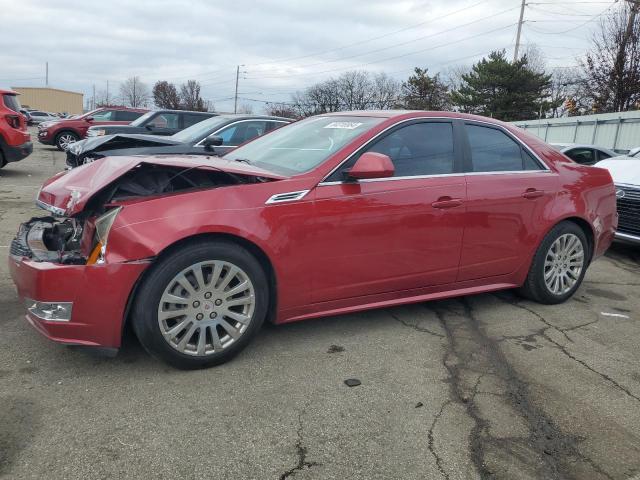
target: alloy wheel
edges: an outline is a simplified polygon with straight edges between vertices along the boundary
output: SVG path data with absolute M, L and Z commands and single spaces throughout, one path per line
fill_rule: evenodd
M 546 254 L 544 266 L 544 281 L 549 291 L 555 295 L 562 295 L 570 291 L 579 280 L 583 269 L 585 257 L 583 244 L 577 236 L 571 233 L 560 235 L 553 243 Z
M 220 352 L 234 343 L 245 333 L 252 319 L 255 308 L 255 293 L 253 284 L 249 277 L 240 267 L 229 262 L 216 260 L 197 263 L 183 270 L 173 277 L 162 294 L 158 308 L 158 322 L 162 335 L 169 345 L 181 353 L 194 356 L 205 356 Z
M 73 135 L 69 134 L 64 134 L 59 137 L 59 139 L 58 143 L 61 148 L 66 151 L 67 149 L 71 144 L 76 142 L 76 138 Z

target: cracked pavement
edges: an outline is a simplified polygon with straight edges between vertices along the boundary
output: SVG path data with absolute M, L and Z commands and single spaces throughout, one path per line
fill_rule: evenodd
M 371 311 L 263 329 L 253 344 L 230 363 L 210 370 L 179 372 L 151 359 L 129 333 L 120 354 L 114 359 L 97 357 L 47 341 L 26 324 L 4 261 L 0 262 L 0 324 L 3 331 L 0 356 L 0 478 L 15 479 L 153 478 L 306 479 L 640 479 L 640 248 L 617 246 L 591 266 L 581 290 L 565 305 L 543 306 L 504 292 Z M 65 156 L 52 148 L 38 145 L 30 158 L 0 170 L 0 255 L 4 258 L 19 222 L 39 213 L 32 201 L 41 181 L 62 168 Z M 350 388 L 343 383 L 346 378 L 358 378 L 363 384 Z

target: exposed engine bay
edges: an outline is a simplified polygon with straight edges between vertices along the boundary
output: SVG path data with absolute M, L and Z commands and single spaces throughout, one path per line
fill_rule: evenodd
M 11 245 L 10 254 L 17 258 L 26 257 L 36 261 L 45 261 L 66 264 L 86 264 L 97 246 L 104 248 L 106 244 L 106 236 L 120 208 L 119 203 L 124 201 L 141 197 L 161 196 L 202 189 L 217 188 L 242 184 L 266 182 L 272 179 L 250 175 L 231 173 L 205 165 L 186 168 L 148 163 L 142 163 L 103 188 L 90 199 L 82 211 L 71 217 L 57 217 L 53 216 L 35 217 L 20 226 L 19 230 Z

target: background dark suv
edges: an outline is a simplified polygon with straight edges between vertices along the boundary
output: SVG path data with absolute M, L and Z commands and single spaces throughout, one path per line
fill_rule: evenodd
M 127 125 L 111 125 L 91 126 L 87 131 L 87 137 L 109 135 L 118 133 L 135 134 L 162 135 L 172 135 L 180 131 L 204 120 L 216 115 L 215 113 L 191 111 L 169 110 L 157 110 L 146 113 Z
M 43 144 L 48 145 L 55 145 L 61 150 L 65 150 L 71 144 L 85 137 L 87 130 L 94 125 L 126 125 L 141 116 L 149 110 L 145 109 L 136 109 L 121 107 L 103 107 L 79 116 L 73 117 L 52 122 L 47 122 L 41 123 L 38 127 L 38 141 Z
M 20 160 L 28 156 L 33 151 L 33 146 L 30 140 L 30 136 L 27 130 L 26 119 L 20 112 L 20 103 L 16 92 L 8 90 L 0 90 L 0 169 L 8 163 Z

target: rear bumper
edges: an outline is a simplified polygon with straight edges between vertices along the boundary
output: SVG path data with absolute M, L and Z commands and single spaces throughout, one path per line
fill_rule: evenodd
M 150 262 L 138 262 L 98 265 L 65 265 L 48 262 L 36 262 L 25 258 L 19 259 L 9 256 L 10 272 L 22 301 L 26 299 L 43 302 L 72 304 L 70 319 L 49 321 L 27 310 L 25 319 L 39 332 L 51 340 L 66 344 L 113 348 L 120 347 L 122 329 L 128 301 L 136 282 Z
M 30 155 L 33 151 L 33 145 L 31 141 L 29 141 L 17 146 L 13 146 L 5 145 L 3 148 L 4 157 L 7 162 L 15 162 L 23 159 Z

